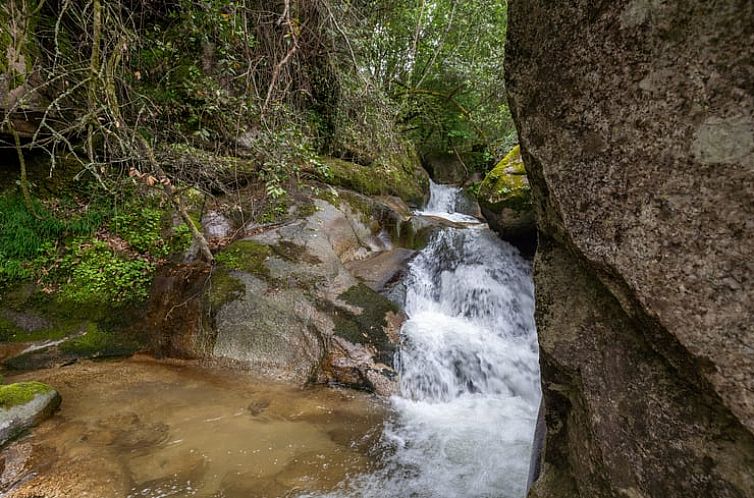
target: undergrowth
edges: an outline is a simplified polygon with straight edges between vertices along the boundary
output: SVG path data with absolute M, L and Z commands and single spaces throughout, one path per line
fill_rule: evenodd
M 159 205 L 158 201 L 124 189 L 131 197 L 119 200 L 100 196 L 87 199 L 57 199 L 46 201 L 34 200 L 34 214 L 29 211 L 20 195 L 11 191 L 0 194 L 0 291 L 24 281 L 32 281 L 48 294 L 55 293 L 57 299 L 73 304 L 92 305 L 123 305 L 137 303 L 146 299 L 154 272 L 159 261 L 174 253 L 185 250 L 192 240 L 186 224 L 174 225 L 171 211 Z

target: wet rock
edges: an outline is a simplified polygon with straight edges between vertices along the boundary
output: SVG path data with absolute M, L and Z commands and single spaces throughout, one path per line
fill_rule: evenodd
M 239 272 L 232 275 L 244 285 L 245 290 L 242 297 L 226 304 L 217 312 L 215 320 L 216 334 L 212 358 L 233 360 L 254 371 L 269 377 L 303 384 L 312 379 L 313 371 L 324 353 L 324 346 L 320 331 L 315 324 L 319 311 L 307 298 L 304 291 L 296 288 L 280 289 L 250 275 Z
M 34 332 L 49 328 L 53 325 L 50 321 L 39 314 L 32 311 L 21 312 L 10 309 L 1 310 L 3 317 L 10 321 L 14 326 L 26 332 Z
M 207 300 L 211 307 L 211 335 L 204 335 L 211 345 L 210 355 L 213 359 L 230 361 L 266 376 L 301 383 L 313 381 L 341 383 L 370 389 L 376 384 L 366 378 L 367 365 L 392 362 L 392 346 L 384 331 L 387 323 L 387 313 L 396 311 L 393 304 L 359 281 L 363 278 L 380 287 L 392 279 L 413 251 L 392 250 L 390 241 L 380 235 L 385 229 L 376 220 L 394 220 L 402 217 L 398 213 L 390 214 L 385 204 L 353 193 L 341 193 L 338 205 L 318 199 L 314 201 L 315 210 L 308 216 L 231 244 L 217 255 L 219 266 L 211 276 Z M 369 348 L 356 364 L 363 365 L 363 379 L 355 380 L 346 368 L 327 370 L 326 364 L 331 352 L 333 336 L 342 333 L 358 336 L 358 341 L 350 337 L 352 343 L 368 342 Z M 392 260 L 392 268 L 377 266 Z M 373 368 L 380 373 L 389 368 Z
M 247 409 L 252 416 L 257 416 L 263 413 L 270 405 L 270 401 L 265 399 L 257 400 L 253 401 L 248 405 Z
M 461 185 L 469 175 L 468 169 L 461 158 L 457 154 L 444 152 L 431 153 L 424 157 L 423 163 L 433 180 L 437 183 L 446 184 Z
M 382 292 L 393 282 L 403 277 L 407 269 L 407 263 L 415 256 L 416 251 L 410 249 L 400 248 L 396 248 L 391 250 L 380 252 L 367 259 L 346 263 L 346 268 L 356 277 L 372 289 L 378 292 Z
M 53 414 L 60 406 L 61 398 L 58 392 L 50 386 L 37 382 L 23 382 L 0 387 L 0 447 L 26 430 L 38 424 Z
M 535 273 L 537 312 L 547 429 L 542 474 L 529 495 L 533 497 L 754 497 L 754 441 L 754 288 L 743 283 L 753 281 L 754 220 L 754 94 L 741 90 L 754 88 L 754 14 L 750 3 L 622 1 L 601 4 L 582 0 L 553 7 L 549 1 L 511 2 L 506 85 L 531 185 L 540 234 Z
M 475 217 L 479 219 L 483 219 L 483 215 L 478 200 L 471 190 L 467 188 L 463 188 L 460 193 L 454 210 L 459 213 Z
M 143 421 L 138 414 L 131 412 L 124 412 L 111 415 L 97 421 L 93 428 L 87 432 L 85 436 L 88 441 L 105 446 L 115 446 L 129 450 L 156 446 L 167 439 L 169 432 L 169 427 L 163 423 L 151 423 Z
M 518 247 L 526 254 L 531 255 L 536 248 L 536 225 L 531 196 L 531 190 L 521 158 L 519 146 L 516 146 L 489 172 L 480 186 L 478 195 L 481 212 L 491 228 L 499 234 L 503 240 L 510 242 Z

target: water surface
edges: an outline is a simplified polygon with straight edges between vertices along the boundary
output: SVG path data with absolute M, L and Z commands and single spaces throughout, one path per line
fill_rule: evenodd
M 376 399 L 358 392 L 323 388 L 300 389 L 282 385 L 252 381 L 245 373 L 210 370 L 191 365 L 166 364 L 139 358 L 120 362 L 84 363 L 60 369 L 36 372 L 11 380 L 32 377 L 58 387 L 64 400 L 60 412 L 16 445 L 33 448 L 26 481 L 5 496 L 29 496 L 26 491 L 35 490 L 44 496 L 97 497 L 199 497 L 230 498 L 281 497 L 295 493 L 328 491 L 352 474 L 368 472 L 374 459 L 369 453 L 382 428 L 383 408 Z

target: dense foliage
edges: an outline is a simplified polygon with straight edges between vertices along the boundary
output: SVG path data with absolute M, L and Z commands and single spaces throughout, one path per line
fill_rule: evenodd
M 507 6 L 505 0 L 424 0 L 418 1 L 396 0 L 391 2 L 373 2 L 369 10 L 369 22 L 365 23 L 369 31 L 364 44 L 368 69 L 372 78 L 400 105 L 400 117 L 421 149 L 427 152 L 450 149 L 467 150 L 476 145 L 492 152 L 513 140 L 513 127 L 504 97 L 503 66 Z
M 233 193 L 245 185 L 260 183 L 268 204 L 262 222 L 285 212 L 285 198 L 292 181 L 306 175 L 344 185 L 359 184 L 367 193 L 390 193 L 421 200 L 408 184 L 416 154 L 438 151 L 467 154 L 481 170 L 512 140 L 512 124 L 503 96 L 502 69 L 507 8 L 504 0 L 278 0 L 105 0 L 10 0 L 0 5 L 0 146 L 18 158 L 0 167 L 18 172 L 18 184 L 0 195 L 0 283 L 32 278 L 77 301 L 86 293 L 100 293 L 113 302 L 142 297 L 156 263 L 175 248 L 165 235 L 186 241 L 193 236 L 208 261 L 213 257 L 190 212 L 186 191 L 208 196 Z M 42 195 L 29 176 L 27 161 L 42 154 L 47 158 L 48 176 L 62 175 L 73 163 L 76 173 L 65 178 L 100 190 L 83 196 Z M 326 157 L 346 160 L 374 170 L 391 185 L 363 185 L 361 169 Z

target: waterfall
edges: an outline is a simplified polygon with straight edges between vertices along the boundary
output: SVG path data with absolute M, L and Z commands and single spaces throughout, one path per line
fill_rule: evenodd
M 534 320 L 534 300 L 530 266 L 512 246 L 500 240 L 484 225 L 478 223 L 464 228 L 448 228 L 438 233 L 411 264 L 405 308 L 409 317 L 402 329 L 402 343 L 396 365 L 400 373 L 400 393 L 390 400 L 395 413 L 394 420 L 384 428 L 383 442 L 387 448 L 384 465 L 379 471 L 353 479 L 337 496 L 380 498 L 415 497 L 438 498 L 523 498 L 526 493 L 532 444 L 540 398 L 538 353 Z M 424 213 L 452 219 L 456 213 L 443 211 L 453 206 L 459 189 L 432 184 L 432 201 Z
M 456 212 L 459 201 L 459 196 L 462 190 L 457 187 L 450 185 L 437 184 L 430 180 L 430 199 L 425 209 L 416 213 L 417 215 L 426 216 L 438 217 L 459 223 L 480 223 L 477 219 L 472 216 Z

